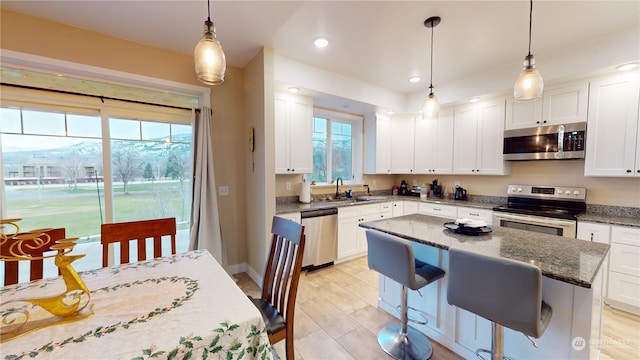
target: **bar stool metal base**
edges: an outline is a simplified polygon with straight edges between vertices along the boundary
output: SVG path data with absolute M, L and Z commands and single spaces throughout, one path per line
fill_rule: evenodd
M 433 350 L 431 345 L 425 335 L 412 328 L 408 327 L 405 334 L 402 333 L 402 328 L 401 324 L 394 324 L 385 327 L 378 332 L 377 339 L 380 346 L 384 351 L 395 359 L 410 360 L 424 360 L 431 357 Z

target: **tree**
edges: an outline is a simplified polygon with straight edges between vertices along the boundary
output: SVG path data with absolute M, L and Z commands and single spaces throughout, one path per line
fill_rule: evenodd
M 153 171 L 151 164 L 148 161 L 147 163 L 144 170 L 143 177 L 146 180 L 154 180 Z
M 124 194 L 128 196 L 128 184 L 138 175 L 143 165 L 139 159 L 139 153 L 133 146 L 129 146 L 125 144 L 119 144 L 114 147 L 112 155 L 112 163 L 114 174 L 116 179 L 123 182 Z

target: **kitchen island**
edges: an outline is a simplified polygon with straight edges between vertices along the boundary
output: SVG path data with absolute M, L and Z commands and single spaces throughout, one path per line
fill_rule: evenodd
M 593 359 L 599 355 L 601 336 L 602 291 L 601 266 L 609 249 L 609 245 L 521 230 L 494 227 L 490 233 L 477 236 L 462 235 L 444 228 L 443 224 L 451 219 L 418 214 L 414 214 L 360 224 L 361 227 L 385 232 L 412 241 L 416 257 L 448 271 L 448 249 L 455 247 L 491 256 L 519 260 L 538 265 L 543 275 L 543 300 L 553 308 L 553 314 L 550 324 L 541 338 L 536 340 L 538 349 L 523 335 L 505 328 L 504 337 L 505 355 L 520 359 Z M 419 291 L 409 291 L 409 305 L 425 313 L 430 321 L 427 325 L 410 324 L 415 328 L 465 358 L 473 358 L 476 348 L 490 348 L 491 329 L 490 322 L 464 310 L 448 305 L 446 298 L 447 276 L 441 280 Z M 397 317 L 396 307 L 400 302 L 400 285 L 381 275 L 379 285 L 379 307 Z

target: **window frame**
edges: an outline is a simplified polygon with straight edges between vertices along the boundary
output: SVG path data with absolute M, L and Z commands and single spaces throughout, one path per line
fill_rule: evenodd
M 331 122 L 336 121 L 346 123 L 350 123 L 352 127 L 352 178 L 348 179 L 343 179 L 344 184 L 357 184 L 362 182 L 363 174 L 362 170 L 363 164 L 363 138 L 364 116 L 356 114 L 347 113 L 319 107 L 314 107 L 312 122 L 316 118 L 322 118 L 327 120 L 328 144 L 331 142 Z M 331 180 L 328 182 L 315 182 L 319 185 L 331 185 L 335 180 L 332 175 L 331 162 L 330 157 L 332 148 L 328 147 L 327 162 L 327 171 Z

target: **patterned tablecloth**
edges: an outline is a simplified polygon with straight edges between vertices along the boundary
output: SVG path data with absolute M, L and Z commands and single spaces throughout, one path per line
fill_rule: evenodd
M 90 290 L 94 316 L 77 321 L 55 325 L 33 331 L 0 344 L 0 354 L 2 359 L 195 359 L 272 359 L 271 348 L 261 315 L 242 291 L 206 250 L 197 250 L 170 257 L 79 273 Z M 3 304 L 2 311 L 6 311 L 8 303 L 19 298 L 38 297 L 61 294 L 64 290 L 63 278 L 51 278 L 0 288 L 0 300 Z

